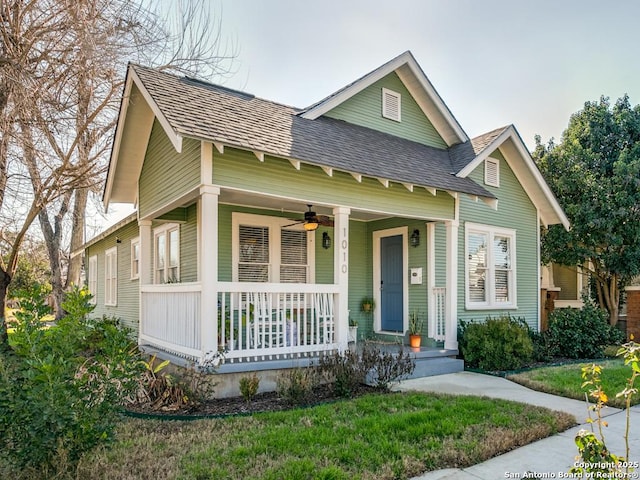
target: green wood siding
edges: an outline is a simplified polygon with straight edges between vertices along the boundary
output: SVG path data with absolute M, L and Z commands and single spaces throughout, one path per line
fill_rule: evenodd
M 391 73 L 368 87 L 325 114 L 326 116 L 373 129 L 437 148 L 447 148 L 447 146 L 399 78 L 395 73 Z M 382 116 L 382 87 L 401 94 L 401 122 L 386 118 Z
M 198 186 L 200 182 L 200 141 L 184 138 L 181 153 L 177 153 L 156 119 L 153 126 L 139 181 L 139 206 L 140 216 L 144 217 L 156 210 L 166 205 L 186 192 Z
M 124 325 L 134 330 L 137 336 L 139 317 L 139 279 L 131 280 L 131 240 L 139 235 L 137 221 L 134 220 L 88 248 L 86 252 L 85 264 L 88 269 L 90 256 L 97 255 L 97 292 L 95 292 L 96 306 L 92 316 L 99 317 L 105 315 L 120 318 Z M 105 306 L 104 302 L 105 296 L 105 251 L 117 247 L 117 306 Z M 120 239 L 121 243 L 116 243 L 116 236 Z
M 468 320 L 483 320 L 488 316 L 496 316 L 506 312 L 515 317 L 523 317 L 531 327 L 537 328 L 539 304 L 538 277 L 539 260 L 537 242 L 537 211 L 500 152 L 496 151 L 490 156 L 500 160 L 500 187 L 493 187 L 484 185 L 484 164 L 480 165 L 468 176 L 495 194 L 498 199 L 498 210 L 493 209 L 481 201 L 476 202 L 463 194 L 460 202 L 459 257 L 458 274 L 459 278 L 458 303 L 458 318 Z M 516 230 L 516 261 L 517 309 L 504 310 L 466 310 L 465 305 L 465 222 L 490 225 Z
M 274 195 L 286 195 L 295 198 L 305 198 L 315 202 L 342 205 L 369 210 L 387 211 L 409 216 L 438 219 L 453 218 L 454 203 L 452 197 L 440 190 L 435 197 L 422 188 L 417 187 L 411 193 L 401 184 L 391 183 L 388 189 L 375 179 L 363 178 L 362 183 L 358 183 L 350 174 L 336 171 L 329 177 L 318 167 L 303 164 L 300 170 L 295 170 L 288 161 L 265 156 L 265 162 L 260 162 L 249 152 L 228 148 L 223 155 L 215 154 L 213 164 L 214 184 Z
M 198 281 L 197 254 L 197 207 L 195 203 L 186 209 L 186 222 L 180 225 L 180 260 L 181 282 L 193 282 Z

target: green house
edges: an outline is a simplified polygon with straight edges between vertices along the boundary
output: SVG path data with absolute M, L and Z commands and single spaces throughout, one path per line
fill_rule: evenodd
M 504 127 L 470 140 L 409 51 L 404 53 L 306 109 L 294 108 L 228 88 L 135 65 L 129 65 L 104 194 L 104 203 L 135 204 L 137 212 L 87 243 L 84 250 L 88 286 L 94 295 L 98 314 L 117 315 L 137 332 L 140 346 L 198 362 L 223 349 L 227 363 L 249 371 L 258 361 L 303 358 L 348 347 L 350 320 L 358 324 L 357 338 L 405 343 L 411 314 L 421 317 L 423 346 L 450 355 L 457 353 L 457 326 L 460 319 L 481 319 L 504 312 L 523 318 L 536 329 L 540 318 L 539 226 L 569 223 L 513 126 Z M 376 306 L 368 313 L 360 307 L 364 297 L 372 297 Z

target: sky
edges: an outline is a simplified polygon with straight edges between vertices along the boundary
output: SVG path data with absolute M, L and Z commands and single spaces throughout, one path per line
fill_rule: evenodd
M 237 52 L 230 75 L 215 81 L 269 100 L 297 107 L 307 107 L 409 49 L 435 88 L 467 134 L 472 137 L 513 123 L 530 150 L 535 146 L 534 135 L 540 135 L 544 143 L 553 138 L 559 141 L 572 113 L 579 111 L 586 101 L 598 101 L 603 94 L 613 101 L 627 93 L 633 105 L 640 101 L 640 0 L 408 0 L 207 0 L 213 17 L 220 20 L 222 41 L 234 43 Z M 169 12 L 176 7 L 176 0 L 148 0 Z
M 542 0 L 365 0 L 332 0 L 312 1 L 290 0 L 220 0 L 213 3 L 213 12 L 221 17 L 223 38 L 234 40 L 239 50 L 234 65 L 235 74 L 224 82 L 228 87 L 240 89 L 264 98 L 298 107 L 305 107 L 321 99 L 407 50 L 411 51 L 434 86 L 468 135 L 472 137 L 505 125 L 514 124 L 530 150 L 535 146 L 534 137 L 538 133 L 545 142 L 552 137 L 559 140 L 571 114 L 581 109 L 586 101 L 597 101 L 602 94 L 615 100 L 628 92 L 633 105 L 640 101 L 640 1 Z

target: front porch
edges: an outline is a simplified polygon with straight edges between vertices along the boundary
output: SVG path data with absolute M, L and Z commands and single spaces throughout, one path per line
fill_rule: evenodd
M 373 296 L 380 307 L 396 302 L 396 308 L 392 314 L 378 307 L 362 326 L 360 339 L 385 339 L 403 343 L 409 326 L 409 315 L 418 310 L 424 320 L 423 339 L 448 351 L 457 351 L 457 307 L 458 221 L 449 218 L 420 216 L 418 206 L 410 204 L 409 215 L 404 217 L 378 207 L 377 211 L 316 202 L 314 208 L 320 217 L 331 219 L 327 224 L 307 228 L 305 214 L 310 207 L 307 200 L 248 193 L 209 184 L 200 186 L 198 190 L 139 219 L 140 304 L 139 345 L 167 352 L 201 365 L 217 354 L 224 353 L 225 364 L 235 364 L 249 372 L 256 362 L 312 358 L 324 352 L 342 351 L 349 347 L 349 318 L 360 315 L 360 302 L 363 296 Z M 396 257 L 398 293 L 389 301 L 383 294 L 381 240 L 395 236 L 401 251 Z M 455 211 L 456 195 L 405 190 L 399 192 L 414 202 L 435 200 L 440 206 L 437 214 Z M 414 270 L 424 271 L 424 278 L 415 283 L 409 274 Z M 409 235 L 418 230 L 422 233 L 422 241 L 414 242 Z M 187 253 L 193 260 L 188 262 L 181 260 Z M 395 316 L 394 323 L 386 321 L 391 315 Z M 326 233 L 331 241 L 323 242 Z
M 202 315 L 202 297 L 212 294 L 203 292 L 201 282 L 178 284 L 146 285 L 141 287 L 141 318 L 138 343 L 146 348 L 174 355 L 185 360 L 202 364 L 219 352 L 223 355 L 225 365 L 236 365 L 233 369 L 240 372 L 255 369 L 258 364 L 314 358 L 323 353 L 343 350 L 348 347 L 348 331 L 349 311 L 342 313 L 339 308 L 343 294 L 338 285 L 308 284 L 272 284 L 241 282 L 218 282 L 216 309 L 208 315 Z M 432 290 L 433 315 L 428 323 L 430 339 L 442 342 L 446 340 L 447 324 L 445 314 L 445 288 L 437 287 Z M 451 356 L 457 353 L 457 349 L 424 347 L 415 352 L 418 357 Z M 389 344 L 384 348 L 396 348 L 404 337 L 399 337 L 396 343 Z M 203 337 L 202 331 L 210 331 L 213 337 Z

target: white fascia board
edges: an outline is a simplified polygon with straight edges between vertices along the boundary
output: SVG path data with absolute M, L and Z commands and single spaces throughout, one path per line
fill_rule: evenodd
M 398 68 L 403 64 L 406 63 L 411 55 L 409 51 L 407 51 L 364 76 L 338 93 L 333 94 L 319 104 L 303 113 L 301 117 L 307 119 L 315 119 L 334 108 Z
M 132 77 L 138 88 L 152 110 L 175 149 L 177 153 L 182 153 L 182 137 L 178 132 L 174 131 L 169 122 L 156 103 L 133 68 L 130 66 Z
M 129 100 L 131 93 L 133 81 L 130 75 L 127 75 L 122 99 L 119 111 L 113 145 L 112 147 L 105 186 L 103 194 L 103 203 L 106 213 L 108 210 L 111 193 L 113 187 L 114 175 L 118 161 L 118 154 L 122 139 L 122 133 L 124 129 L 124 119 L 125 119 L 129 104 Z
M 462 178 L 465 178 L 479 166 L 489 155 L 491 153 L 508 138 L 514 134 L 513 125 L 510 125 L 498 136 L 477 155 L 477 157 L 455 175 Z

